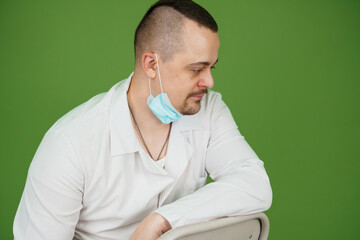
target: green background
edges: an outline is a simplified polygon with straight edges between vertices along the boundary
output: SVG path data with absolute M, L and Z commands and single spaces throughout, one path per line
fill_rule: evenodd
M 212 1 L 198 0 L 218 21 L 221 45 L 217 67 L 214 71 L 215 90 L 220 91 L 231 110 L 241 132 L 264 162 L 271 181 L 274 195 L 272 208 L 267 213 L 271 225 L 269 239 L 360 239 L 357 234 L 360 198 L 359 150 L 360 94 L 360 1 L 342 0 L 267 1 L 263 0 Z M 24 187 L 28 167 L 43 136 L 53 123 L 68 111 L 97 94 L 106 91 L 117 82 L 127 77 L 133 69 L 133 36 L 135 28 L 152 1 L 0 1 L 0 156 L 1 218 L 0 239 L 11 239 L 13 219 Z

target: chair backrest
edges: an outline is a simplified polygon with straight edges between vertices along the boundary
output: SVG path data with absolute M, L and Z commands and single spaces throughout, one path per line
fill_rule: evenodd
M 187 225 L 170 230 L 161 236 L 158 240 L 255 240 L 266 240 L 269 233 L 269 221 L 267 217 L 264 213 L 257 213 L 255 214 L 231 217 L 220 218 L 204 222 Z

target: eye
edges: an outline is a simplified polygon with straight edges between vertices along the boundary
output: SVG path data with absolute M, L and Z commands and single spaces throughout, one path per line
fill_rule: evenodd
M 212 66 L 211 69 L 216 69 L 215 66 Z
M 199 73 L 204 69 L 193 69 L 192 71 L 195 73 Z

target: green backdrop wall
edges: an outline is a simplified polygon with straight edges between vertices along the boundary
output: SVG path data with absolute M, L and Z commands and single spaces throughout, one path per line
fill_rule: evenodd
M 211 1 L 198 1 L 212 13 L 220 27 L 219 33 L 221 44 L 217 68 L 214 72 L 215 90 L 220 91 L 231 110 L 242 133 L 263 161 L 270 177 L 274 195 L 272 207 L 267 213 L 271 223 L 269 239 L 358 239 L 356 232 L 360 210 L 360 160 L 359 129 L 360 115 L 359 107 L 360 93 L 360 2 L 355 0 L 329 0 L 325 1 L 309 0 L 296 1 L 282 0 L 267 1 L 263 0 Z M 118 81 L 128 76 L 133 68 L 133 33 L 142 16 L 153 1 L 20 1 L 0 0 L 0 153 L 1 220 L 0 239 L 11 239 L 13 219 L 24 187 L 27 171 L 33 156 L 44 134 L 56 120 L 73 108 L 97 94 L 107 90 Z

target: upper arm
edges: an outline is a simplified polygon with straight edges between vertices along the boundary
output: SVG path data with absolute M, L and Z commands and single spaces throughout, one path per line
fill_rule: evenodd
M 229 109 L 222 100 L 220 94 L 217 94 L 212 104 L 211 121 L 210 127 L 211 132 L 206 157 L 206 169 L 209 173 L 211 178 L 217 181 L 236 185 L 253 196 L 270 204 L 272 196 L 270 184 L 264 165 L 239 131 Z
M 74 150 L 70 142 L 66 139 L 64 135 L 55 131 L 49 131 L 45 136 L 40 145 L 36 153 L 30 166 L 24 191 L 16 215 L 14 223 L 14 239 L 72 239 L 74 234 L 75 227 L 78 221 L 80 211 L 82 207 L 82 202 L 84 175 Z

